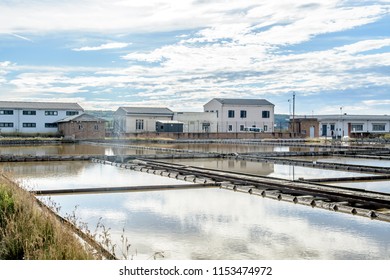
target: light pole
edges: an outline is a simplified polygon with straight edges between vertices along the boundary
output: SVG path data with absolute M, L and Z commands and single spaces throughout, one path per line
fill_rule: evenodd
M 294 138 L 295 136 L 295 91 L 293 91 L 293 102 L 292 106 L 293 110 L 292 113 L 293 111 L 292 116 L 292 130 Z
M 344 135 L 344 129 L 342 119 L 342 111 L 343 107 L 341 105 L 340 110 L 340 127 L 341 125 L 340 132 L 340 138 L 341 140 Z

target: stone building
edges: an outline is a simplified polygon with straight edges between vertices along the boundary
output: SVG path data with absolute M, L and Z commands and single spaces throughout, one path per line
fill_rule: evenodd
M 106 132 L 105 125 L 106 127 L 106 120 L 84 113 L 84 114 L 69 117 L 58 121 L 58 129 L 60 134 L 65 138 L 78 140 L 95 139 L 104 139 Z

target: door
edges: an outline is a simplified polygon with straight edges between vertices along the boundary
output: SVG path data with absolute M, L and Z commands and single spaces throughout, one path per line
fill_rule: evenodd
M 322 136 L 327 136 L 327 125 L 322 125 Z
M 316 127 L 312 126 L 310 128 L 310 138 L 314 138 L 315 137 L 314 134 L 315 128 Z

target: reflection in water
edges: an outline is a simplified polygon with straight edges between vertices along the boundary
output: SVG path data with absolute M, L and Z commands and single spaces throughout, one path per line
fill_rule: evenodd
M 266 199 L 256 196 L 219 189 L 195 189 L 151 192 L 54 196 L 53 200 L 61 205 L 61 215 L 70 214 L 78 204 L 77 215 L 93 229 L 101 216 L 105 226 L 111 228 L 112 239 L 119 245 L 123 227 L 131 245 L 133 255 L 137 251 L 136 259 L 148 259 L 156 252 L 163 251 L 166 259 L 390 259 L 390 244 L 389 239 L 390 223 L 374 221 L 364 218 Z M 13 173 L 15 177 L 25 185 L 37 189 L 82 188 L 92 187 L 183 184 L 184 182 L 168 178 L 87 162 L 34 162 L 32 163 L 1 163 L 0 169 Z M 190 160 L 174 160 L 178 163 L 292 179 L 292 177 L 317 178 L 359 176 L 364 174 L 296 167 L 267 163 L 221 159 L 192 159 Z M 93 145 L 60 145 L 40 147 L 1 147 L 1 154 L 132 154 L 157 153 L 152 151 Z M 226 152 L 243 152 L 278 151 L 277 147 L 268 146 L 216 145 L 202 145 L 179 144 L 168 146 L 172 148 Z M 387 184 L 374 182 L 366 187 L 386 188 Z M 281 147 L 279 151 L 284 151 L 287 147 Z
M 308 161 L 326 162 L 337 163 L 355 165 L 373 166 L 384 167 L 390 167 L 390 160 L 385 160 L 369 159 L 361 158 L 341 157 L 337 157 L 333 156 L 335 157 L 295 157 L 295 159 L 310 160 Z
M 154 185 L 189 184 L 188 182 L 184 182 L 169 178 L 157 176 L 100 164 L 94 164 L 87 162 L 74 162 L 39 162 L 17 163 L 8 163 L 0 164 L 1 169 L 13 175 L 16 180 L 28 189 L 40 190 L 47 189 L 91 188 L 96 187 L 110 187 L 131 186 Z
M 155 252 L 162 251 L 167 259 L 390 259 L 390 248 L 388 240 L 389 224 L 351 216 L 265 199 L 255 196 L 218 189 L 204 189 L 206 190 L 165 191 L 149 193 L 134 193 L 102 195 L 66 196 L 54 197 L 63 207 L 63 212 L 72 211 L 74 205 L 80 205 L 78 215 L 93 226 L 101 216 L 104 224 L 112 229 L 112 237 L 119 242 L 123 227 L 133 249 L 138 251 L 136 259 L 146 259 Z
M 390 180 L 385 180 L 381 181 L 376 181 L 356 182 L 346 182 L 330 183 L 326 183 L 330 185 L 335 185 L 344 187 L 353 188 L 366 189 L 364 190 L 372 191 L 390 193 Z
M 226 170 L 273 177 L 293 180 L 294 179 L 302 178 L 309 179 L 317 178 L 344 177 L 367 176 L 371 176 L 371 174 L 364 174 L 352 172 L 337 171 L 296 166 L 275 164 L 271 163 L 246 161 L 226 159 L 175 159 L 169 161 L 175 163 L 215 169 Z
M 105 226 L 111 228 L 112 240 L 120 246 L 120 237 L 124 227 L 126 236 L 130 241 L 135 259 L 148 259 L 156 252 L 163 251 L 166 259 L 390 259 L 390 247 L 388 239 L 390 224 L 333 212 L 265 199 L 261 197 L 219 189 L 193 189 L 149 192 L 55 196 L 51 198 L 61 206 L 61 214 L 65 216 L 73 211 L 78 204 L 77 216 L 93 230 L 101 217 Z M 38 189 L 50 189 L 76 187 L 93 187 L 156 184 L 175 184 L 183 182 L 168 178 L 98 164 L 69 162 L 53 163 L 31 163 L 15 164 L 15 170 L 19 170 L 18 177 L 27 181 Z M 235 168 L 240 166 L 237 161 Z

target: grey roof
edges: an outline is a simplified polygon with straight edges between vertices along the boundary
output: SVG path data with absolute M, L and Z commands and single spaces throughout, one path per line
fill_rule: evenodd
M 43 109 L 64 110 L 82 110 L 83 112 L 83 109 L 79 104 L 75 103 L 71 103 L 49 102 L 31 102 L 9 101 L 0 101 L 0 108 L 3 109 L 34 109 L 38 110 Z
M 262 105 L 260 106 L 266 105 L 270 105 L 274 106 L 274 104 L 273 104 L 268 101 L 264 99 L 237 99 L 219 98 L 214 98 L 214 100 L 215 100 L 222 104 L 231 105 L 252 105 L 257 106 Z
M 157 107 L 119 107 L 118 111 L 120 109 L 125 110 L 126 114 L 139 114 L 158 115 L 170 115 L 170 116 L 174 114 L 171 110 L 167 108 Z
M 57 123 L 61 123 L 73 121 L 82 122 L 106 122 L 106 120 L 94 116 L 89 114 L 84 113 L 80 115 L 76 115 L 65 118 L 61 120 L 57 121 Z

